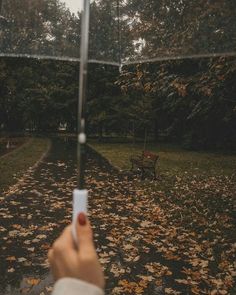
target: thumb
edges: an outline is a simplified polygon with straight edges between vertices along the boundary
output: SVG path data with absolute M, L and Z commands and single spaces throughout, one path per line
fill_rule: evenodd
M 79 213 L 77 220 L 77 235 L 78 241 L 79 251 L 88 251 L 95 250 L 93 240 L 93 235 L 91 226 L 89 221 L 85 213 L 81 212 L 82 213 Z

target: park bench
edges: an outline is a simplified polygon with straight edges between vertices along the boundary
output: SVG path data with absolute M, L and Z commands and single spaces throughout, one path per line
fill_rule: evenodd
M 141 174 L 142 178 L 143 178 L 146 171 L 151 171 L 153 174 L 155 180 L 156 178 L 156 167 L 159 156 L 155 154 L 148 151 L 143 151 L 141 155 L 133 155 L 130 157 L 130 161 L 132 165 L 131 170 L 132 171 L 133 171 L 135 167 L 141 170 Z

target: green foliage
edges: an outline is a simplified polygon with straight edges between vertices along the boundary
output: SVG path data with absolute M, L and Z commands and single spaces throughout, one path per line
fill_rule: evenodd
M 117 68 L 112 66 L 90 65 L 89 69 L 87 111 L 87 128 L 89 134 L 99 134 L 100 138 L 105 134 L 135 135 L 143 138 L 146 128 L 149 136 L 154 135 L 157 140 L 167 140 L 181 143 L 187 148 L 213 149 L 217 148 L 234 149 L 236 145 L 235 131 L 236 127 L 236 110 L 235 87 L 236 69 L 235 58 L 223 58 L 172 61 L 127 67 L 120 74 Z M 2 59 L 0 63 L 0 120 L 1 128 L 7 131 L 25 130 L 26 129 L 38 131 L 56 131 L 64 123 L 68 131 L 76 131 L 78 88 L 78 65 L 74 63 L 64 62 L 9 59 Z
M 22 54 L 62 56 L 69 56 L 78 57 L 78 50 L 77 45 L 80 39 L 80 26 L 79 15 L 78 18 L 67 9 L 65 5 L 58 0 L 36 0 L 38 1 L 25 0 L 17 1 L 13 0 L 3 2 L 3 13 L 6 20 L 2 25 L 1 38 L 1 53 Z
M 127 103 L 123 96 L 121 94 L 119 87 L 115 85 L 115 82 L 118 78 L 119 72 L 117 67 L 107 66 L 94 65 L 90 65 L 89 72 L 88 86 L 87 117 L 88 121 L 87 123 L 88 129 L 90 133 L 94 134 L 98 133 L 101 139 L 104 132 L 116 132 L 118 133 L 125 128 L 126 118 L 125 114 L 125 110 Z
M 223 58 L 171 61 L 149 64 L 125 69 L 118 82 L 125 94 L 131 97 L 143 95 L 145 89 L 145 96 L 149 101 L 152 111 L 146 112 L 151 124 L 153 117 L 155 122 L 150 125 L 154 131 L 157 139 L 159 140 L 164 136 L 165 139 L 184 143 L 184 147 L 195 148 L 225 148 L 234 149 L 236 146 L 236 137 L 235 133 L 236 123 L 236 115 L 235 111 L 236 101 L 235 94 L 236 63 L 234 58 Z M 145 75 L 146 83 L 140 84 L 140 79 Z M 145 108 L 143 108 L 143 114 L 141 118 L 145 123 Z M 143 85 L 144 89 L 139 85 Z
M 75 130 L 76 127 L 78 82 L 78 68 L 77 64 L 73 64 L 61 62 L 18 59 L 2 59 L 0 63 L 2 69 L 1 73 L 0 82 L 2 86 L 0 100 L 1 123 L 2 129 L 9 131 L 23 130 L 27 129 L 31 130 L 42 131 L 57 130 L 60 124 L 66 124 L 69 130 Z
M 153 135 L 156 140 L 167 140 L 181 143 L 188 148 L 227 148 L 232 150 L 236 148 L 236 105 L 235 90 L 236 67 L 235 58 L 222 58 L 171 60 L 134 66 L 125 66 L 120 74 L 117 67 L 89 64 L 87 112 L 87 129 L 89 134 L 99 134 L 100 138 L 105 134 L 142 136 Z M 224 44 L 224 51 L 232 46 L 234 39 L 228 37 L 234 34 L 235 18 L 231 18 L 236 8 L 232 1 L 197 1 L 156 1 L 150 0 L 141 2 L 136 0 L 120 1 L 120 8 L 116 0 L 91 2 L 90 45 L 90 58 L 95 58 L 113 61 L 120 61 L 122 52 L 131 59 L 138 57 L 149 57 L 178 54 L 179 49 L 181 54 L 219 52 Z M 25 130 L 44 131 L 56 131 L 63 124 L 68 131 L 76 131 L 79 67 L 77 63 L 20 59 L 2 58 L 0 62 L 0 127 L 7 131 Z M 32 3 L 28 0 L 22 0 L 21 3 L 12 1 L 4 2 L 4 13 L 12 21 L 5 24 L 1 47 L 4 52 L 14 52 L 29 53 L 40 52 L 44 54 L 78 56 L 74 50 L 80 39 L 80 14 L 76 17 L 57 0 L 46 1 L 42 0 Z M 146 41 L 139 48 L 139 39 Z M 30 12 L 28 18 L 24 18 L 25 11 Z M 41 18 L 37 12 L 44 11 Z M 44 26 L 50 19 L 50 25 Z M 218 28 L 217 33 L 212 29 Z M 118 23 L 118 13 L 120 18 Z M 221 24 L 222 16 L 224 20 Z
M 235 33 L 236 21 L 235 17 L 236 9 L 235 1 L 230 0 L 222 2 L 221 0 L 210 1 L 200 0 L 195 1 L 189 0 L 161 0 L 157 1 L 153 0 L 142 1 L 136 0 L 131 0 L 127 1 L 121 1 L 122 5 L 122 21 L 126 22 L 128 16 L 128 20 L 133 26 L 126 26 L 126 31 L 131 30 L 127 38 L 137 41 L 137 45 L 141 45 L 142 50 L 136 50 L 136 55 L 145 58 L 151 58 L 173 56 L 177 57 L 197 54 L 201 54 L 225 52 L 232 52 L 235 47 Z M 130 48 L 127 49 L 126 56 L 133 56 L 129 52 Z M 128 41 L 125 37 L 121 41 Z

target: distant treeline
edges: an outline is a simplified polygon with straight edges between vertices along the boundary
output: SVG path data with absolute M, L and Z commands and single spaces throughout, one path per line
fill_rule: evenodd
M 118 67 L 90 64 L 89 69 L 87 109 L 87 130 L 89 135 L 97 135 L 101 138 L 105 135 L 111 135 L 137 137 L 151 137 L 155 140 L 180 143 L 189 148 L 212 149 L 222 148 L 232 150 L 236 149 L 236 58 L 223 58 L 209 59 L 189 59 L 148 64 L 127 67 L 120 73 Z M 29 59 L 1 58 L 0 63 L 0 125 L 2 131 L 20 131 L 49 132 L 64 128 L 69 132 L 76 132 L 79 68 L 79 64 L 75 63 L 56 61 L 44 61 Z
M 236 149 L 236 58 L 217 58 L 171 60 L 126 67 L 120 73 L 117 67 L 90 64 L 89 69 L 87 109 L 87 132 L 91 135 L 97 135 L 101 138 L 106 135 L 149 138 L 180 143 L 189 148 L 210 149 Z M 173 1 L 133 0 L 121 1 L 113 0 L 91 1 L 89 57 L 94 59 L 119 62 L 120 58 L 134 60 L 145 58 L 175 57 L 235 51 L 236 43 L 236 1 L 216 1 L 191 0 Z M 79 64 L 67 62 L 10 58 L 0 58 L 0 129 L 6 131 L 20 131 L 51 132 L 63 128 L 70 132 L 76 132 L 79 68 Z M 80 40 L 80 13 L 74 14 L 59 0 L 18 1 L 10 0 L 3 2 L 2 12 L 4 16 L 1 20 L 0 49 L 1 53 L 28 54 L 35 54 L 78 57 Z

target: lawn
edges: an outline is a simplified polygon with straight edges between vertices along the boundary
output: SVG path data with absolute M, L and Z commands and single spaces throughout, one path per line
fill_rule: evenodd
M 138 173 L 124 173 L 125 177 L 131 181 L 136 191 L 135 209 L 144 202 L 149 205 L 142 212 L 142 219 L 155 224 L 155 234 L 149 236 L 149 242 L 153 244 L 155 255 L 159 257 L 157 263 L 169 267 L 173 290 L 168 290 L 169 294 L 236 294 L 235 279 L 236 274 L 235 253 L 236 241 L 235 237 L 236 227 L 236 177 L 235 173 L 236 161 L 236 156 L 213 153 L 186 151 L 176 146 L 161 144 L 163 145 L 149 145 L 148 150 L 157 153 L 160 157 L 158 170 L 160 175 L 156 181 L 149 177 L 143 181 Z M 102 144 L 93 142 L 92 147 L 109 160 L 111 164 L 122 170 L 130 169 L 129 155 L 142 152 L 143 146 L 138 144 L 134 146 L 130 144 Z M 153 275 L 161 286 L 167 280 L 166 275 L 158 275 L 157 270 L 153 270 Z M 180 291 L 179 286 L 185 286 L 185 291 Z M 147 213 L 152 207 L 153 212 L 151 215 Z M 151 232 L 147 228 L 144 234 Z M 173 267 L 179 262 L 178 268 Z M 135 212 L 130 212 L 131 217 Z
M 188 151 L 174 145 L 166 144 L 153 144 L 148 146 L 148 150 L 158 154 L 160 158 L 159 163 L 159 172 L 174 175 L 186 173 L 200 174 L 215 175 L 231 175 L 235 173 L 236 169 L 236 155 L 233 156 L 216 153 Z M 130 169 L 131 165 L 129 159 L 131 155 L 141 153 L 143 149 L 143 144 L 108 144 L 92 142 L 91 145 L 94 148 L 106 158 L 116 167 L 123 170 Z
M 0 137 L 0 156 L 4 155 L 5 154 L 10 152 L 19 147 L 25 143 L 30 139 L 26 137 L 10 137 L 12 138 L 4 137 Z
M 0 157 L 0 172 L 1 170 L 0 179 L 0 192 L 2 192 L 15 183 L 17 178 L 23 175 L 24 172 L 30 167 L 34 165 L 48 148 L 50 143 L 49 139 L 37 138 L 30 139 L 24 144 L 17 148 L 11 152 Z

